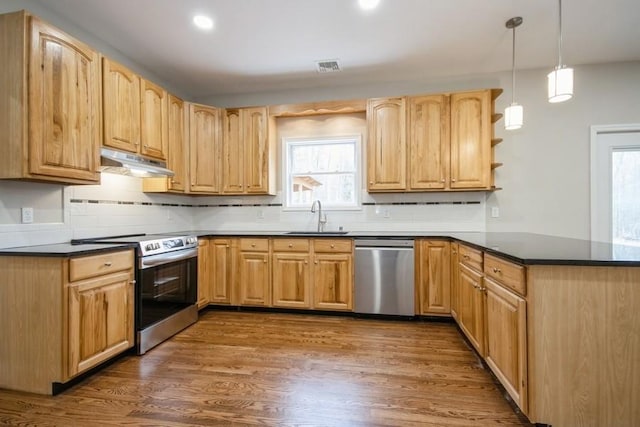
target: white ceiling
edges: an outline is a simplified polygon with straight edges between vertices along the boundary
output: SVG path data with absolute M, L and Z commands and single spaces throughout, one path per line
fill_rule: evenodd
M 57 14 L 83 28 L 185 93 L 197 97 L 391 81 L 398 81 L 486 73 L 511 69 L 511 30 L 505 29 L 505 21 L 514 16 L 522 16 L 525 22 L 516 30 L 517 68 L 552 68 L 557 61 L 558 0 L 382 0 L 377 10 L 366 12 L 360 11 L 356 0 L 36 0 Z M 623 61 L 640 60 L 640 0 L 563 0 L 563 62 L 570 65 Z M 331 74 L 317 74 L 314 61 L 338 58 L 344 71 Z M 213 17 L 215 28 L 209 32 L 198 31 L 191 23 L 194 13 L 205 13 Z

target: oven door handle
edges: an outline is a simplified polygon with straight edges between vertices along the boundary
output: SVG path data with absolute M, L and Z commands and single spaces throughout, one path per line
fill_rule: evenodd
M 196 247 L 192 249 L 184 250 L 162 254 L 155 255 L 144 257 L 140 259 L 140 268 L 144 269 L 169 263 L 184 260 L 191 258 L 197 257 L 198 251 Z

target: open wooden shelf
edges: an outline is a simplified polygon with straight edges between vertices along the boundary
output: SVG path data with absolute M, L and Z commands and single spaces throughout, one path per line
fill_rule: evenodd
M 492 123 L 495 123 L 503 117 L 503 114 L 501 113 L 497 113 L 492 115 Z
M 491 168 L 492 170 L 502 166 L 503 164 L 504 163 L 496 162 L 491 164 Z
M 501 138 L 495 138 L 491 140 L 491 145 L 492 147 L 497 145 L 503 141 L 503 139 Z

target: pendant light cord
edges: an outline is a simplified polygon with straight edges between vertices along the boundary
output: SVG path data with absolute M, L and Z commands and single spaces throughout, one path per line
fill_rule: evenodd
M 515 78 L 516 80 L 515 73 L 515 25 L 512 29 L 513 36 L 512 45 L 512 104 L 514 103 L 515 97 Z
M 560 69 L 562 65 L 562 0 L 558 0 L 559 8 L 559 26 L 558 47 L 558 69 Z

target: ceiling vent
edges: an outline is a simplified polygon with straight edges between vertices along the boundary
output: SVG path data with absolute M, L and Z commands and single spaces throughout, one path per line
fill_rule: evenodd
M 336 59 L 332 59 L 328 60 L 324 60 L 316 61 L 317 73 L 327 73 L 338 72 L 342 70 L 339 61 Z

